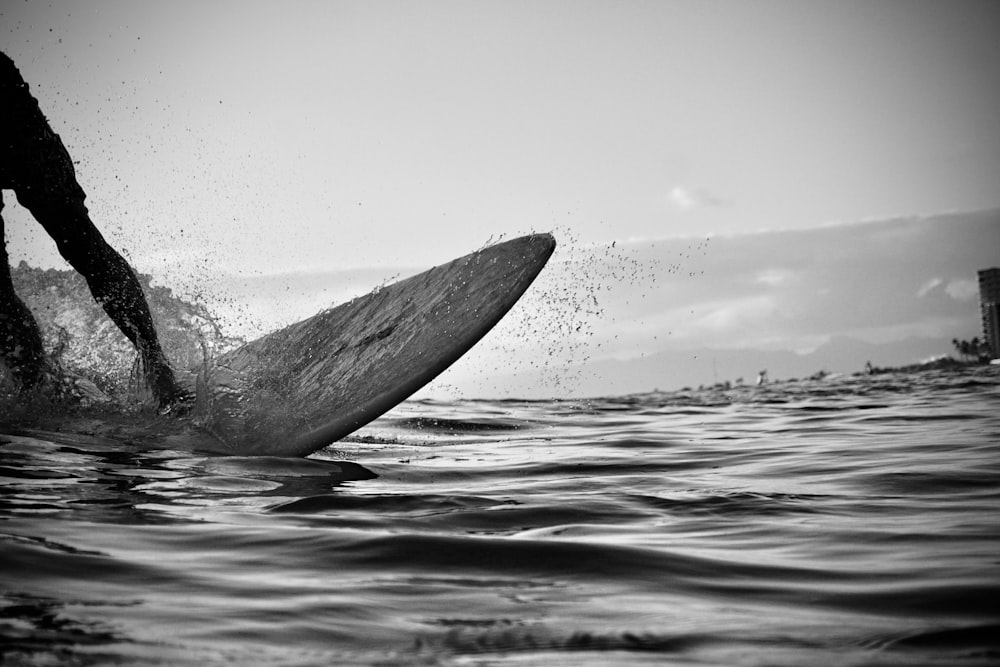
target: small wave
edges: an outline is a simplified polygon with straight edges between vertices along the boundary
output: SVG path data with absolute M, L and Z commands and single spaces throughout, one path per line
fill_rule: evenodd
M 268 511 L 279 513 L 321 514 L 325 513 L 351 511 L 384 513 L 389 512 L 430 512 L 437 513 L 470 509 L 480 507 L 492 507 L 497 505 L 497 501 L 491 498 L 471 496 L 391 495 L 350 495 L 327 494 L 302 498 L 270 507 Z
M 53 581 L 62 581 L 67 588 L 72 588 L 80 578 L 91 578 L 111 580 L 121 583 L 150 584 L 162 581 L 164 575 L 154 566 L 138 564 L 117 558 L 111 554 L 91 549 L 86 549 L 56 540 L 11 532 L 0 534 L 4 546 L 0 551 L 0 571 L 15 580 L 30 581 L 41 577 Z M 19 526 L 15 524 L 12 529 L 17 530 Z
M 893 648 L 914 649 L 930 648 L 967 651 L 970 656 L 1000 658 L 1000 624 L 978 624 L 964 627 L 929 630 L 886 641 L 886 646 Z
M 422 431 L 428 431 L 448 435 L 455 435 L 473 433 L 518 431 L 532 427 L 529 423 L 521 420 L 500 418 L 492 418 L 481 420 L 453 419 L 438 417 L 412 417 L 393 421 L 394 423 L 404 428 Z
M 78 650 L 80 646 L 92 647 L 130 641 L 112 627 L 102 622 L 82 620 L 68 613 L 66 601 L 33 595 L 5 593 L 0 595 L 0 623 L 7 619 L 17 619 L 17 624 L 4 624 L 4 646 L 0 656 L 5 664 L 45 664 L 50 661 L 39 660 L 39 652 L 54 653 L 59 651 Z M 125 603 L 118 606 L 131 606 L 136 603 Z
M 418 639 L 415 647 L 418 652 L 430 651 L 463 654 L 564 651 L 573 652 L 628 652 L 681 653 L 714 640 L 709 635 L 660 633 L 645 631 L 623 631 L 559 630 L 543 624 L 506 619 L 439 619 L 434 622 L 449 629 L 440 636 L 425 636 Z
M 960 498 L 966 495 L 971 495 L 978 491 L 995 492 L 997 485 L 997 475 L 995 469 L 986 468 L 981 470 L 966 470 L 956 473 L 921 471 L 901 471 L 881 472 L 860 475 L 856 478 L 860 485 L 875 489 L 886 494 L 911 496 L 916 498 L 934 496 Z
M 217 457 L 206 459 L 202 465 L 204 470 L 217 474 L 227 474 L 242 477 L 256 477 L 285 480 L 300 477 L 321 477 L 335 479 L 341 481 L 375 479 L 377 475 L 359 464 L 348 461 L 334 461 L 263 456 L 253 457 Z
M 716 515 L 729 517 L 746 515 L 765 516 L 774 516 L 790 514 L 812 514 L 820 511 L 820 502 L 826 498 L 820 495 L 806 495 L 782 493 L 765 493 L 721 490 L 714 492 L 700 490 L 696 492 L 684 492 L 661 496 L 631 495 L 632 499 L 640 504 L 673 514 Z

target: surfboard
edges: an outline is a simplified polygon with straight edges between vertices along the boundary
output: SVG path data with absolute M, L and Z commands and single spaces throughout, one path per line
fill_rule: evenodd
M 405 400 L 455 362 L 493 328 L 527 290 L 555 250 L 555 239 L 549 234 L 533 234 L 490 246 L 374 291 L 244 345 L 197 370 L 197 400 L 194 419 L 199 428 L 213 436 L 207 449 L 241 455 L 305 456 L 343 438 Z

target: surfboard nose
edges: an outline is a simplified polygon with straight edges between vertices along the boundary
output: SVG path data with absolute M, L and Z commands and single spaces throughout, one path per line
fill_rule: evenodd
M 536 233 L 524 236 L 513 240 L 509 242 L 513 245 L 519 245 L 523 246 L 524 254 L 541 259 L 543 264 L 551 255 L 554 251 L 557 244 L 554 236 L 550 233 Z
M 532 243 L 538 245 L 539 248 L 547 247 L 552 251 L 556 246 L 556 240 L 552 233 L 544 232 L 546 233 L 537 233 L 529 235 L 525 238 L 531 239 Z
M 541 233 L 532 236 L 535 238 L 535 242 L 542 248 L 547 248 L 549 255 L 554 251 L 557 244 L 554 236 L 550 233 Z

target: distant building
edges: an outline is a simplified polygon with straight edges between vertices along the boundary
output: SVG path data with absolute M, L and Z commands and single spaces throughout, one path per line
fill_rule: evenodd
M 1000 268 L 992 268 L 978 271 L 980 301 L 983 335 L 984 339 L 989 346 L 992 358 L 1000 358 Z

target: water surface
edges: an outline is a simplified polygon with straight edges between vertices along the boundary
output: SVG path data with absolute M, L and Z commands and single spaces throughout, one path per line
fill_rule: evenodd
M 753 387 L 567 401 L 464 401 L 407 403 L 350 438 L 307 459 L 216 457 L 146 447 L 129 426 L 63 431 L 0 427 L 0 626 L 5 664 L 276 665 L 395 664 L 987 665 L 1000 663 L 1000 369 L 988 368 L 840 378 Z

